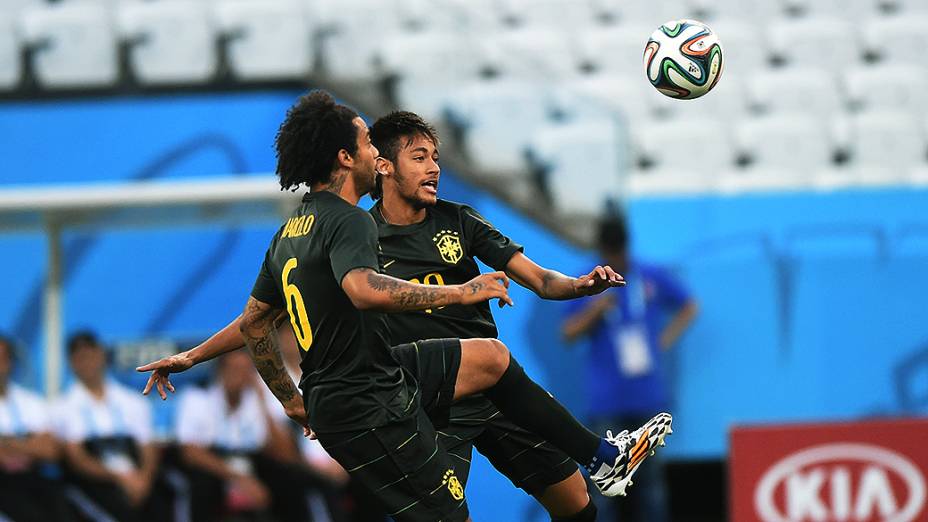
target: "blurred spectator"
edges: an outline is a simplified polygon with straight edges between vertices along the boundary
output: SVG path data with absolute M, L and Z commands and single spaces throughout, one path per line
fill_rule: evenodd
M 697 305 L 684 288 L 663 269 L 632 258 L 628 252 L 629 236 L 625 219 L 617 213 L 600 220 L 596 246 L 603 261 L 625 277 L 628 287 L 609 289 L 600 296 L 571 302 L 561 330 L 566 339 L 573 340 L 585 335 L 590 337 L 591 347 L 587 378 L 592 425 L 601 432 L 616 426 L 636 426 L 642 424 L 651 416 L 670 407 L 671 399 L 661 353 L 672 347 L 697 315 Z M 617 510 L 621 521 L 662 522 L 668 520 L 666 489 L 661 459 L 657 458 L 638 470 L 634 479 L 635 485 L 628 497 L 616 502 L 607 502 L 604 497 L 599 497 L 601 520 L 615 520 Z
M 277 520 L 298 521 L 312 520 L 309 510 L 308 492 L 319 485 L 319 479 L 306 472 L 305 468 L 286 462 L 287 448 L 294 446 L 289 432 L 273 419 L 273 413 L 263 395 L 264 384 L 257 376 L 251 359 L 245 350 L 240 350 L 226 355 L 219 360 L 218 382 L 206 390 L 188 390 L 180 402 L 177 423 L 177 438 L 181 448 L 181 458 L 187 468 L 191 488 L 193 519 L 197 521 L 223 520 L 232 515 L 264 521 L 272 513 Z M 275 399 L 275 409 L 282 409 Z
M 57 460 L 60 448 L 51 433 L 50 419 L 47 404 L 40 396 L 17 385 L 10 380 L 15 361 L 14 345 L 10 339 L 0 336 L 0 519 L 10 519 L 18 522 L 41 521 L 67 521 L 72 519 L 60 485 L 42 475 L 41 464 Z
M 158 480 L 158 452 L 152 441 L 152 418 L 150 406 L 142 396 L 106 377 L 107 355 L 94 334 L 86 331 L 71 335 L 67 344 L 70 363 L 77 380 L 60 400 L 56 416 L 64 448 L 69 481 L 74 483 L 91 503 L 79 502 L 85 513 L 93 515 L 94 510 L 101 509 L 111 517 L 121 521 L 170 520 L 170 493 Z

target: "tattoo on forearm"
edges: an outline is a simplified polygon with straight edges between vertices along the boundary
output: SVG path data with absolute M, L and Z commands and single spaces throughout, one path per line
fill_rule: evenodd
M 276 328 L 277 311 L 266 306 L 262 307 L 255 299 L 250 299 L 242 318 L 242 332 L 256 367 L 263 380 L 280 402 L 285 403 L 292 400 L 299 393 L 284 365 L 280 351 Z
M 444 306 L 453 303 L 447 288 L 419 286 L 368 270 L 367 279 L 368 285 L 374 290 L 387 293 L 393 302 L 403 308 L 410 309 L 428 308 L 434 306 Z M 474 294 L 479 290 L 471 289 Z

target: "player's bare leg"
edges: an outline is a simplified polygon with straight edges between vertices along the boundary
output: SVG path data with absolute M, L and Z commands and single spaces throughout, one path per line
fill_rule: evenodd
M 496 339 L 486 338 L 482 339 L 461 339 L 461 361 L 455 385 L 454 400 L 468 396 L 490 388 L 498 382 L 508 367 L 510 355 L 504 343 Z
M 591 499 L 584 479 L 578 470 L 569 477 L 560 482 L 548 486 L 542 493 L 535 495 L 536 500 L 543 505 L 553 520 L 595 520 L 595 507 L 590 508 L 593 510 L 592 517 L 582 518 L 576 516 L 591 506 Z

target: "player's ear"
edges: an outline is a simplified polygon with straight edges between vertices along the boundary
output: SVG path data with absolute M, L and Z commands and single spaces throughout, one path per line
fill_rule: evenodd
M 339 167 L 345 167 L 349 168 L 353 166 L 354 159 L 349 152 L 345 149 L 340 149 L 338 153 L 336 161 L 337 161 Z
M 375 161 L 375 171 L 379 174 L 388 176 L 393 174 L 394 168 L 393 163 L 382 156 L 378 156 Z

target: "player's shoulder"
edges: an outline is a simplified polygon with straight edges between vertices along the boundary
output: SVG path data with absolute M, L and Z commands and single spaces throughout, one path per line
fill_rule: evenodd
M 465 203 L 442 199 L 438 199 L 435 206 L 433 207 L 433 211 L 436 215 L 448 217 L 453 217 L 459 219 L 464 219 L 468 217 L 479 217 L 479 215 L 473 207 Z

